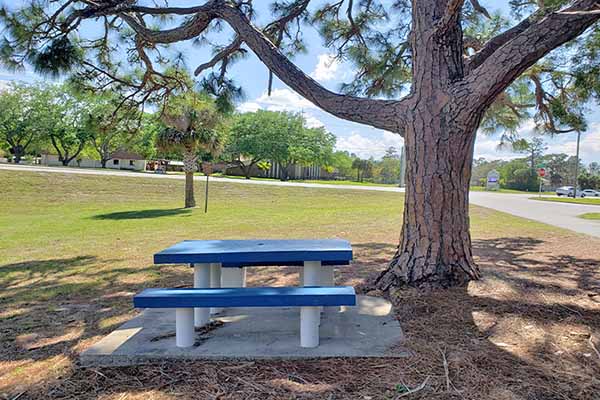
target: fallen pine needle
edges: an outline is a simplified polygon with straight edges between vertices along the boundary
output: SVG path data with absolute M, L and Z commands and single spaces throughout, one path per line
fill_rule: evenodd
M 395 397 L 395 399 L 397 399 L 408 396 L 417 392 L 425 388 L 430 378 L 430 376 L 427 376 L 426 378 L 419 386 L 404 393 L 402 393 Z

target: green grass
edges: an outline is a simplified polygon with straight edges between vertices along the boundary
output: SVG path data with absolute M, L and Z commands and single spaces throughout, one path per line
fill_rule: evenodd
M 600 213 L 585 213 L 578 216 L 579 218 L 591 220 L 600 220 Z
M 5 171 L 0 171 L 0 230 L 0 326 L 5 346 L 5 360 L 5 374 L 0 383 L 0 393 L 4 385 L 46 379 L 64 372 L 71 364 L 67 354 L 76 354 L 80 348 L 98 340 L 136 312 L 131 307 L 131 296 L 145 287 L 173 287 L 190 284 L 190 270 L 184 266 L 153 266 L 152 256 L 155 252 L 184 239 L 268 238 L 344 238 L 352 241 L 356 263 L 345 283 L 354 285 L 376 274 L 392 256 L 399 238 L 404 197 L 402 193 L 251 185 L 244 185 L 233 182 L 212 182 L 210 188 L 209 212 L 205 214 L 202 207 L 190 210 L 182 209 L 184 180 L 129 177 Z M 477 246 L 503 238 L 536 237 L 570 234 L 561 229 L 479 207 L 471 207 L 472 234 Z M 40 332 L 53 343 L 25 353 L 20 344 L 31 332 Z M 255 272 L 250 275 L 264 285 L 285 278 L 285 272 L 279 270 L 275 273 L 266 271 L 266 280 Z M 197 204 L 203 205 L 204 182 L 196 182 Z
M 496 191 L 493 192 L 497 193 L 518 194 L 538 194 L 538 192 L 525 191 L 509 189 L 500 189 Z M 480 186 L 471 186 L 469 191 L 478 192 L 482 192 L 487 191 L 484 187 Z M 551 195 L 556 194 L 553 192 L 542 192 L 543 195 Z
M 557 202 L 564 203 L 568 203 L 588 205 L 600 205 L 600 198 L 580 198 L 558 197 L 531 197 L 530 199 L 541 201 Z

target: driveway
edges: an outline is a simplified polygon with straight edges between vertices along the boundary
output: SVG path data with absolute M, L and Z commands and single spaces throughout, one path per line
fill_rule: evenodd
M 600 206 L 571 204 L 565 203 L 544 202 L 528 199 L 536 194 L 527 195 L 486 192 L 470 192 L 470 202 L 476 205 L 493 209 L 536 221 L 590 235 L 600 237 L 600 221 L 588 220 L 577 218 L 580 214 L 591 212 L 600 212 Z M 5 164 L 0 164 L 0 170 L 10 170 L 97 175 L 144 177 L 158 179 L 184 179 L 184 175 L 169 175 L 111 170 L 84 169 L 74 168 L 33 166 Z M 393 187 L 346 185 L 288 182 L 255 180 L 235 179 L 212 177 L 211 182 L 281 186 L 357 190 L 379 191 L 390 192 L 404 192 L 403 188 Z M 197 175 L 196 180 L 205 179 Z

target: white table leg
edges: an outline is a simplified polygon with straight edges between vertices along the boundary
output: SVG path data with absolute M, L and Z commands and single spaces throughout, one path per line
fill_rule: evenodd
M 193 309 L 189 308 L 176 308 L 176 347 L 191 347 L 194 343 L 194 313 Z
M 245 287 L 245 280 L 246 272 L 244 267 L 237 268 L 222 268 L 221 273 L 221 287 Z
M 321 282 L 321 286 L 335 286 L 334 277 L 334 266 L 328 266 L 322 266 L 321 271 L 322 271 Z
M 206 263 L 199 264 L 194 264 L 194 288 L 210 288 L 211 284 L 211 269 L 210 264 Z M 201 327 L 205 325 L 209 322 L 210 318 L 210 308 L 194 308 L 194 316 L 195 323 L 193 324 L 197 327 Z
M 304 269 L 303 276 L 303 286 L 321 286 L 321 261 L 305 261 L 303 271 Z
M 312 348 L 319 346 L 319 336 L 320 314 L 320 307 L 316 306 L 317 307 L 301 307 L 300 335 L 301 347 Z
M 210 263 L 210 288 L 221 288 L 221 263 Z M 222 312 L 223 308 L 214 307 L 210 309 L 211 314 L 216 314 Z

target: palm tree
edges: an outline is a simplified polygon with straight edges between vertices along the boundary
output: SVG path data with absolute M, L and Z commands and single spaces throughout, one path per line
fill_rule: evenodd
M 222 150 L 222 139 L 220 134 L 216 129 L 220 121 L 220 117 L 216 107 L 210 99 L 199 98 L 197 93 L 188 93 L 171 99 L 164 110 L 161 118 L 166 127 L 157 136 L 157 146 L 163 151 L 180 153 L 183 157 L 185 177 L 185 208 L 191 208 L 196 206 L 193 185 L 193 175 L 197 168 L 198 151 L 202 150 L 214 156 Z

